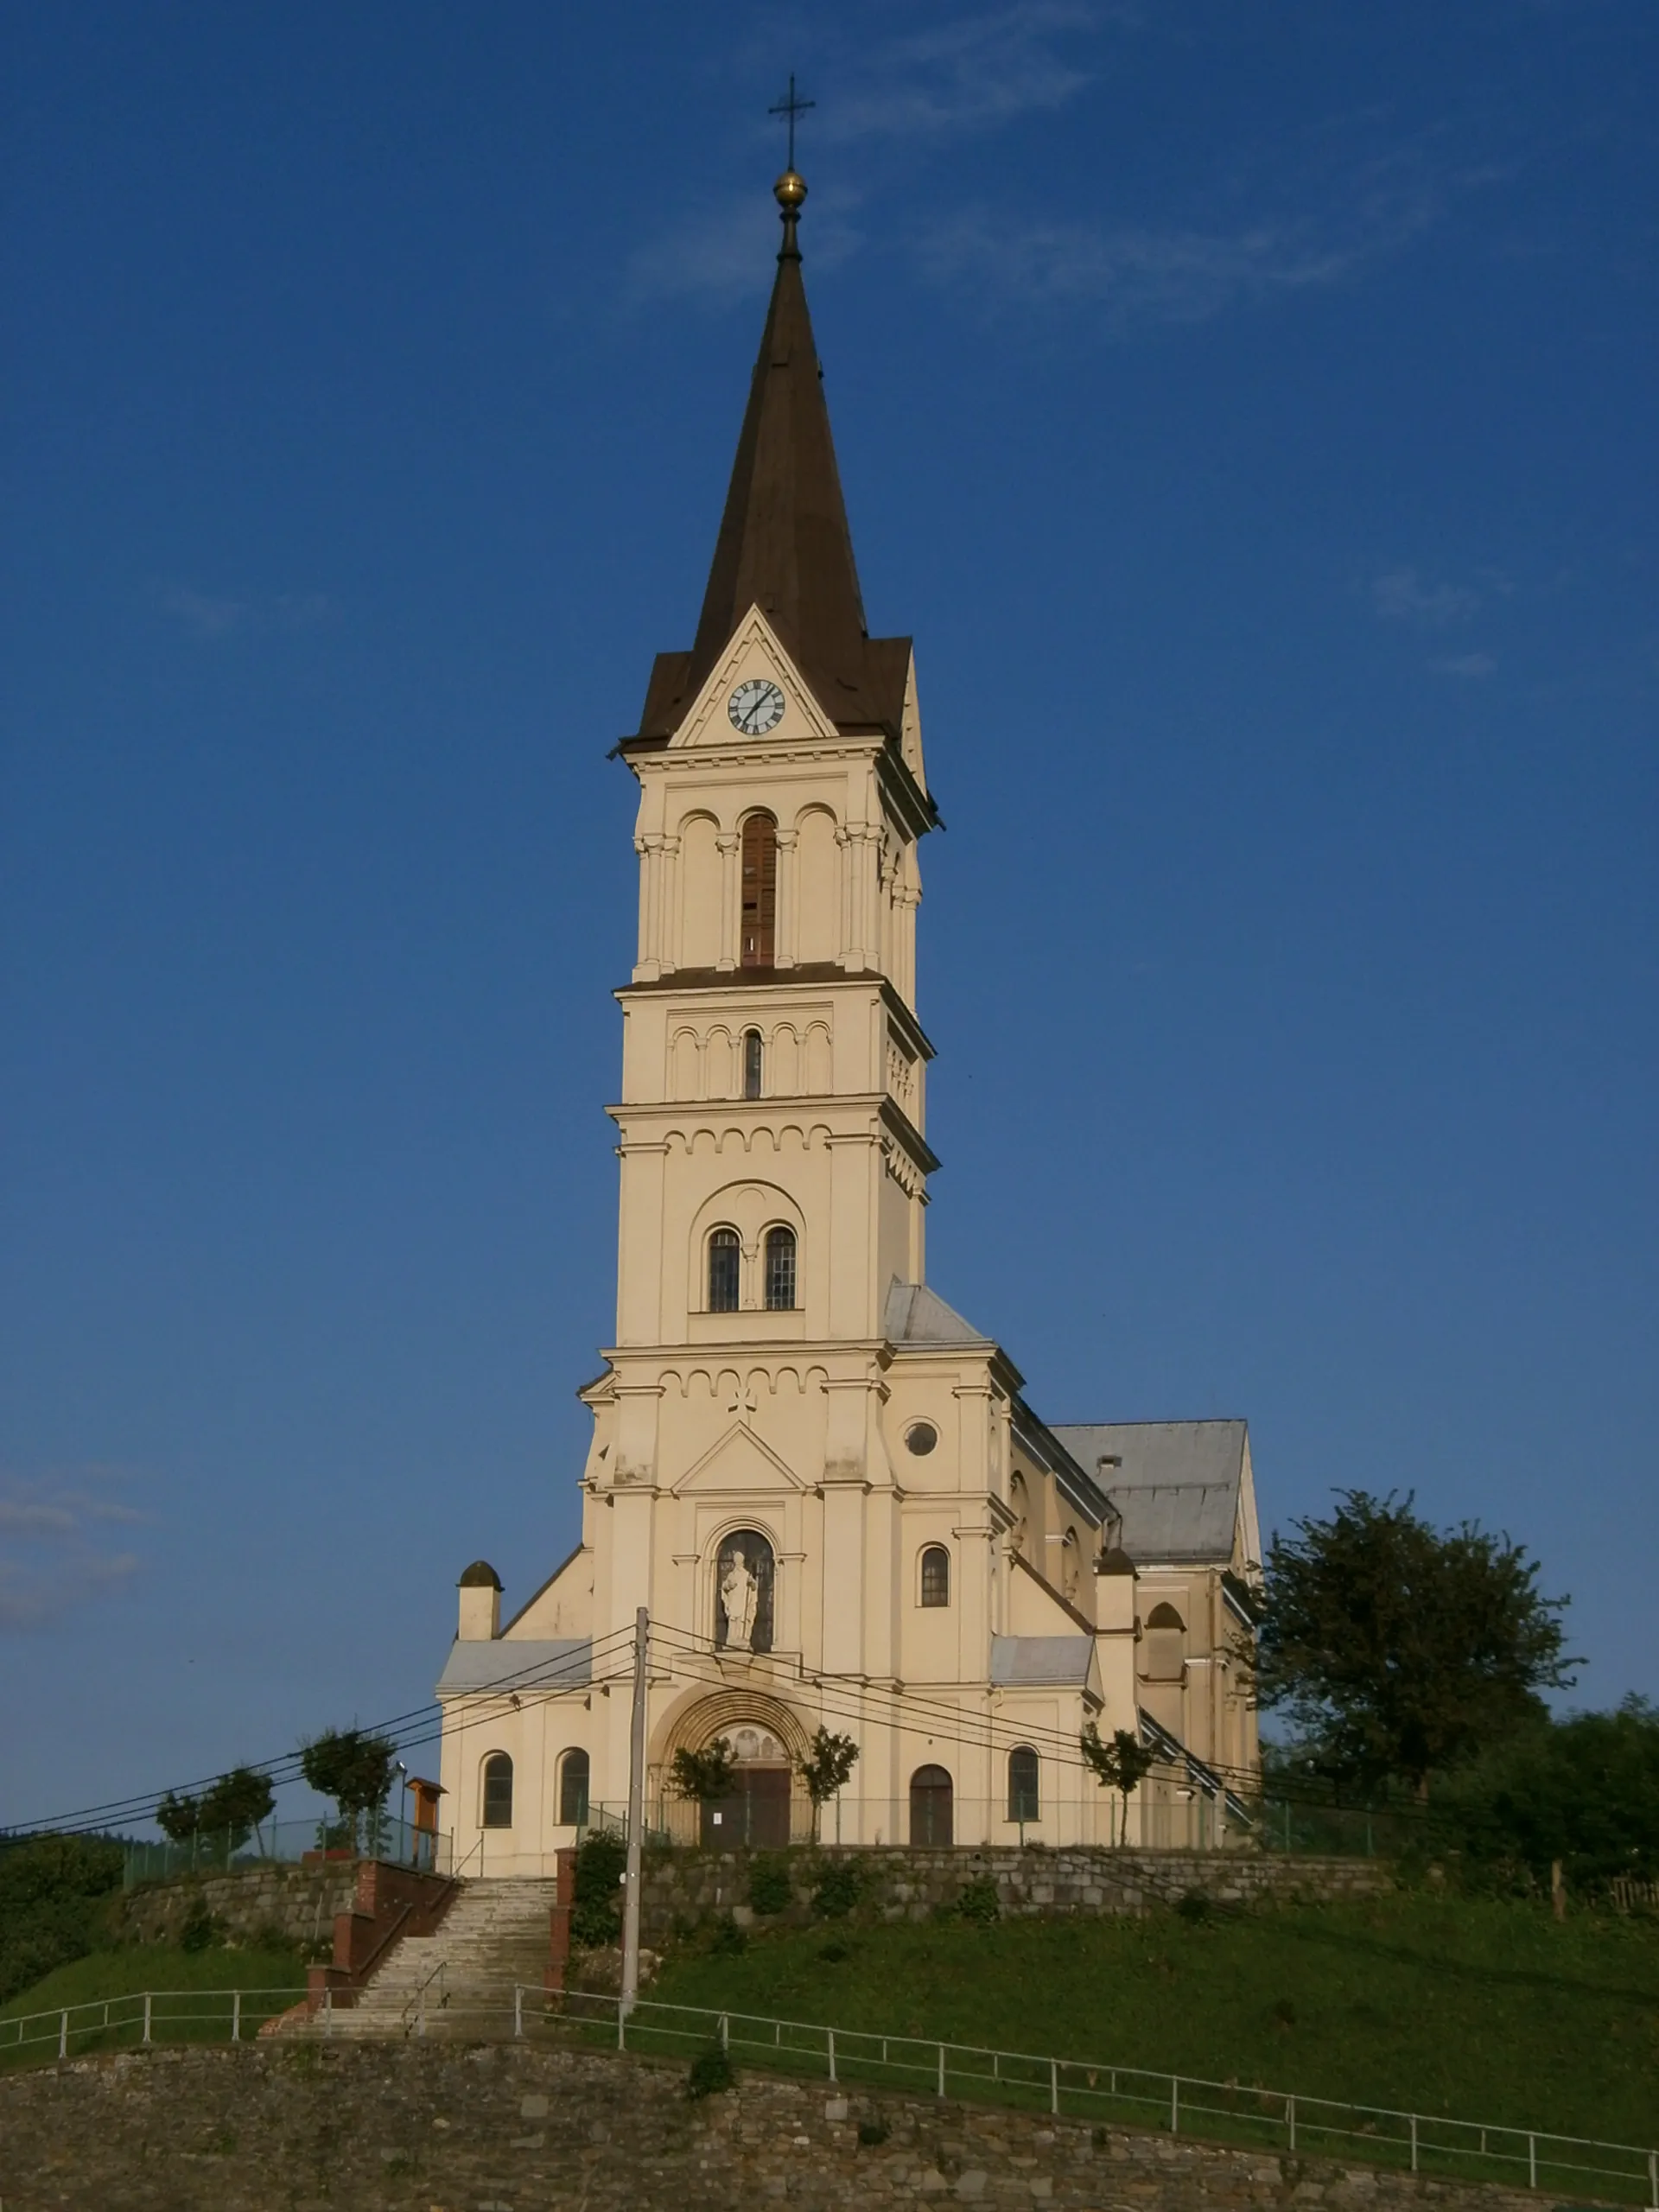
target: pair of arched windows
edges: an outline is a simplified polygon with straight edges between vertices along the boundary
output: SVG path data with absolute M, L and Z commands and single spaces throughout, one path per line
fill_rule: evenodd
M 509 1754 L 496 1751 L 485 1758 L 482 1769 L 481 1826 L 487 1829 L 510 1829 L 513 1824 L 513 1763 Z M 588 1818 L 589 1756 L 585 1750 L 571 1750 L 564 1755 L 559 1768 L 559 1821 L 565 1826 L 586 1826 Z
M 712 1313 L 735 1313 L 741 1308 L 741 1243 L 736 1229 L 721 1225 L 710 1234 L 708 1249 L 708 1310 Z M 763 1250 L 763 1303 L 767 1311 L 792 1311 L 797 1306 L 797 1242 L 793 1230 L 779 1224 L 766 1231 Z

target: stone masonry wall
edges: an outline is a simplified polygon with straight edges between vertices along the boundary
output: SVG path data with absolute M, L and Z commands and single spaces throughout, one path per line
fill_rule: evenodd
M 0 2200 L 16 2212 L 718 2212 L 766 2202 L 820 2209 L 960 2202 L 1029 2212 L 1032 2206 L 1163 2212 L 1538 2212 L 1539 2197 L 1370 2169 L 1215 2148 L 1164 2135 L 1096 2128 L 1084 2122 L 746 2075 L 734 2090 L 694 2104 L 685 2095 L 686 2066 L 511 2045 L 308 2044 L 238 2050 L 177 2050 L 106 2057 L 0 2079 Z
M 781 1923 L 808 1918 L 811 1887 L 825 1862 L 854 1861 L 862 1872 L 862 1895 L 855 1918 L 918 1921 L 957 1901 L 968 1884 L 990 1879 L 1005 1916 L 1141 1915 L 1196 1891 L 1223 1904 L 1297 1899 L 1325 1902 L 1376 1894 L 1392 1886 L 1387 1863 L 1372 1859 L 1281 1858 L 1239 1852 L 1141 1853 L 1103 1848 L 838 1849 L 787 1853 L 793 1900 Z M 748 1883 L 756 1853 L 677 1851 L 648 1855 L 642 1883 L 642 1936 L 653 1948 L 727 1911 L 744 1925 L 753 1918 Z
M 187 1923 L 204 1908 L 232 1942 L 245 1944 L 274 1937 L 303 1950 L 326 1954 L 332 1946 L 335 1916 L 353 1910 L 357 1870 L 354 1861 L 333 1861 L 312 1867 L 277 1865 L 185 1878 L 134 1890 L 123 1899 L 119 1916 L 120 1940 L 138 1942 L 176 1942 Z

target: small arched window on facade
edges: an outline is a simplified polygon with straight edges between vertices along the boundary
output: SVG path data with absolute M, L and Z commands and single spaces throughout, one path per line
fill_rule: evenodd
M 1154 1606 L 1145 1620 L 1143 1633 L 1142 1675 L 1151 1681 L 1178 1682 L 1183 1679 L 1185 1662 L 1185 1624 L 1175 1607 L 1166 1602 Z
M 1029 1746 L 1020 1746 L 1009 1752 L 1007 1765 L 1008 1802 L 1007 1817 L 1012 1822 L 1033 1822 L 1039 1819 L 1039 1764 L 1038 1752 Z
M 947 1607 L 950 1603 L 950 1562 L 949 1551 L 944 1546 L 934 1544 L 925 1547 L 920 1558 L 920 1603 L 923 1607 Z
M 740 1309 L 741 1243 L 736 1230 L 721 1226 L 711 1232 L 708 1246 L 708 1310 L 713 1313 L 732 1313 Z
M 760 1031 L 752 1029 L 744 1033 L 742 1043 L 743 1096 L 746 1100 L 758 1100 L 762 1096 L 763 1043 Z
M 741 965 L 746 968 L 772 968 L 775 963 L 775 931 L 777 869 L 777 829 L 770 816 L 751 814 L 742 824 L 741 841 Z
M 776 1226 L 767 1232 L 765 1243 L 765 1305 L 769 1311 L 791 1311 L 796 1307 L 797 1244 L 794 1232 L 786 1226 Z
M 1081 1547 L 1077 1531 L 1075 1527 L 1068 1527 L 1062 1541 L 1060 1566 L 1062 1592 L 1067 1599 L 1075 1604 L 1081 1586 Z
M 481 1825 L 486 1828 L 509 1828 L 512 1826 L 513 1772 L 512 1758 L 503 1751 L 490 1754 L 484 1762 L 482 1772 L 483 1788 Z
M 586 1750 L 567 1751 L 560 1765 L 559 1821 L 563 1826 L 584 1827 L 588 1824 L 590 1766 L 589 1756 Z

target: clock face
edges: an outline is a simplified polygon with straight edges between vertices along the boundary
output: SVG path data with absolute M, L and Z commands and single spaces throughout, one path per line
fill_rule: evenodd
M 736 728 L 744 734 L 757 736 L 771 731 L 783 717 L 785 702 L 784 694 L 772 681 L 754 677 L 739 685 L 728 701 L 728 717 Z

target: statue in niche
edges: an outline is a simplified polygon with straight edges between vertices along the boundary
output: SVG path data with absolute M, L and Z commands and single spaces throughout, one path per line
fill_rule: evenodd
M 715 1573 L 717 1599 L 716 1646 L 732 1651 L 769 1652 L 772 1647 L 773 1553 L 770 1542 L 757 1532 L 744 1529 L 727 1538 L 720 1548 Z

